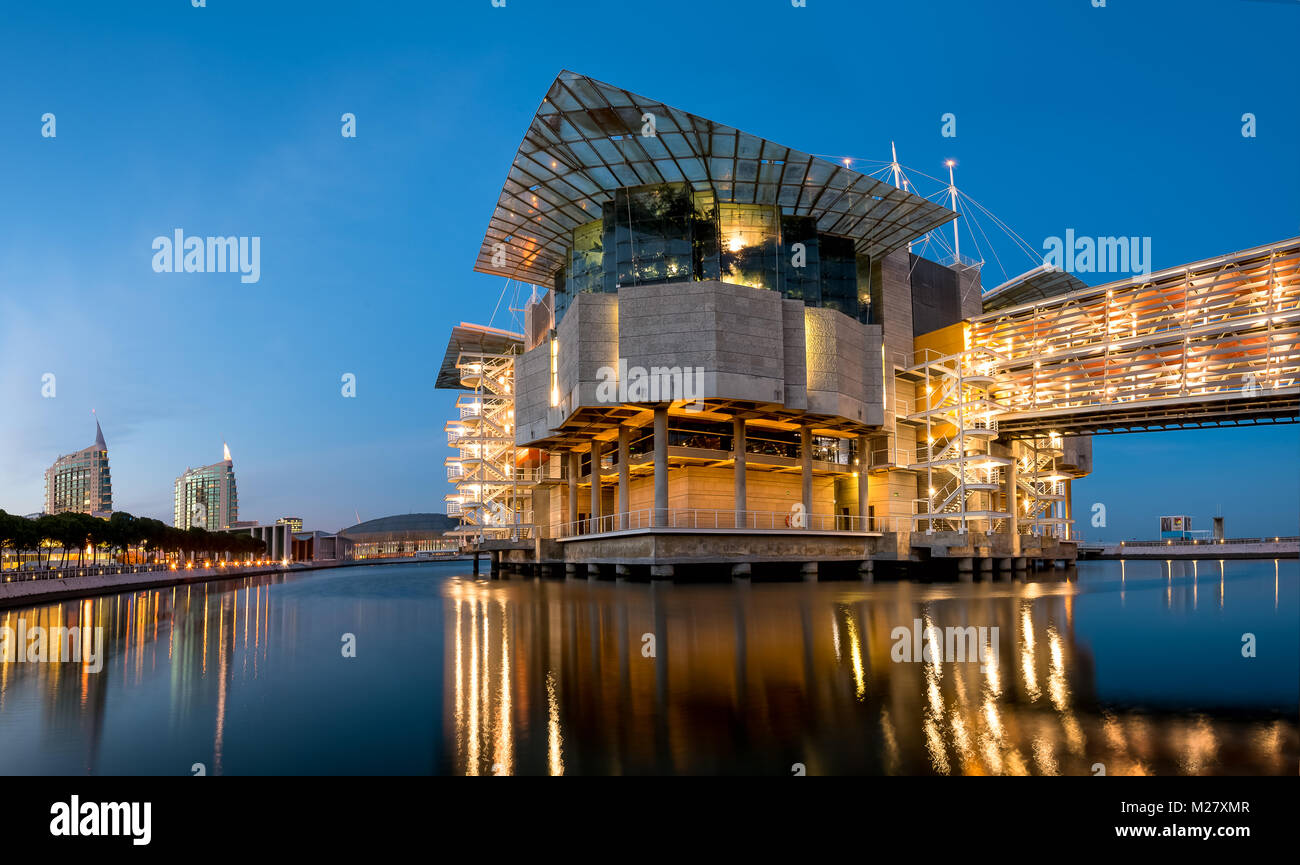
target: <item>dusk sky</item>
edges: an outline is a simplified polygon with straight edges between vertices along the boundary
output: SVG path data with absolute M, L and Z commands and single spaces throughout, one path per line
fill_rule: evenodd
M 0 424 L 0 508 L 19 515 L 42 509 L 42 472 L 56 457 L 92 443 L 96 409 L 110 450 L 115 509 L 171 521 L 173 480 L 187 467 L 218 462 L 228 441 L 238 481 L 241 519 L 268 522 L 288 514 L 327 532 L 385 514 L 443 510 L 445 433 L 455 395 L 433 387 L 450 328 L 461 320 L 515 328 L 508 306 L 531 290 L 506 283 L 471 271 L 497 197 L 527 124 L 557 72 L 573 70 L 809 153 L 887 161 L 892 140 L 905 167 L 937 177 L 956 158 L 958 185 L 1036 247 L 1062 234 L 1151 237 L 1154 270 L 1300 235 L 1300 109 L 1295 62 L 1300 2 L 1114 0 L 1097 9 L 1088 0 L 868 3 L 833 0 L 615 4 L 574 0 L 377 3 L 142 0 L 130 3 L 9 4 L 0 34 Z M 1203 529 L 1221 507 L 1230 536 L 1297 534 L 1300 514 L 1300 424 L 1272 427 L 1096 437 L 1094 475 L 1074 484 L 1075 515 L 1086 538 L 1154 537 L 1159 514 L 1189 513 Z M 260 236 L 261 280 L 245 285 L 238 274 L 154 273 L 152 240 L 181 229 L 189 235 Z M 993 238 L 1002 266 L 987 257 L 986 288 L 1036 264 L 1006 240 Z M 1107 505 L 1107 529 L 1084 523 L 1094 501 Z M 356 138 L 340 136 L 342 114 L 356 115 Z M 343 374 L 356 375 L 356 399 L 341 396 Z M 956 138 L 941 137 L 943 114 L 956 115 Z M 44 114 L 56 115 L 56 138 L 41 136 Z M 1242 136 L 1244 113 L 1256 115 L 1257 136 Z M 55 375 L 55 398 L 41 396 L 44 374 Z M 1115 277 L 1080 273 L 1093 285 Z

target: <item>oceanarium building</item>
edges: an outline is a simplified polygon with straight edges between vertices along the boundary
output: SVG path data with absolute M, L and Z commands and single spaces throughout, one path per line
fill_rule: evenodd
M 957 217 L 953 211 L 840 164 L 800 152 L 572 72 L 557 77 L 527 129 L 493 213 L 475 270 L 550 288 L 527 308 L 525 332 L 497 347 L 508 377 L 496 392 L 496 432 L 511 444 L 501 483 L 527 481 L 532 491 L 499 544 L 502 561 L 672 573 L 674 566 L 728 562 L 741 574 L 752 565 L 799 561 L 806 575 L 825 565 L 953 558 L 961 570 L 1023 567 L 1026 560 L 1073 559 L 1071 481 L 1091 471 L 1091 433 L 1111 423 L 1111 408 L 1136 411 L 1148 350 L 1143 333 L 1163 334 L 1187 317 L 1171 307 L 1157 274 L 1097 300 L 1071 275 L 1040 268 L 984 294 L 978 261 L 922 259 L 909 246 Z M 453 446 L 480 423 L 483 360 L 452 339 L 438 384 L 470 390 L 448 432 Z M 1156 294 L 1133 311 L 1133 353 L 1125 356 L 1109 324 L 1113 305 L 1141 290 Z M 1059 297 L 1074 311 L 1096 305 L 1104 334 L 1084 320 L 1060 328 L 1044 318 Z M 1252 250 L 1233 267 L 1272 268 L 1280 252 Z M 483 493 L 449 494 L 449 511 L 461 512 Z M 1043 357 L 1041 347 L 1063 332 L 1069 339 Z M 448 477 L 464 478 L 461 456 L 451 458 Z M 1208 280 L 1224 269 L 1217 261 L 1202 263 Z M 1050 385 L 1038 375 L 1044 359 L 1055 375 Z M 1104 362 L 1079 359 L 1101 347 Z M 1180 391 L 1191 397 L 1189 370 Z

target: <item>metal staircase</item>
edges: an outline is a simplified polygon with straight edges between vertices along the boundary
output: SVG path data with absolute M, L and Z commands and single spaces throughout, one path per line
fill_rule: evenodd
M 448 444 L 458 452 L 445 460 L 448 481 L 456 484 L 456 491 L 446 496 L 447 514 L 461 517 L 461 526 L 449 534 L 460 536 L 466 542 L 494 539 L 517 540 L 531 535 L 531 496 L 536 470 L 518 468 L 519 449 L 515 446 L 514 355 L 462 351 L 456 363 L 461 385 L 469 392 L 461 394 L 456 401 L 458 417 L 445 423 Z

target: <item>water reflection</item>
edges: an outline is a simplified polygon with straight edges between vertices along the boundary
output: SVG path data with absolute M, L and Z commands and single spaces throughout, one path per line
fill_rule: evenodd
M 103 669 L 80 663 L 0 663 L 0 773 L 187 774 L 196 761 L 210 774 L 454 773 L 487 774 L 789 773 L 800 763 L 812 774 L 1092 774 L 1096 763 L 1115 774 L 1293 773 L 1298 759 L 1300 572 L 1296 562 L 1202 562 L 1206 575 L 1188 563 L 1152 561 L 1081 566 L 1077 581 L 955 584 L 861 583 L 683 586 L 546 581 L 485 581 L 457 575 L 453 564 L 358 568 L 287 577 L 280 574 L 0 611 L 0 628 L 76 626 L 84 656 L 90 630 L 103 628 Z M 986 627 L 993 657 L 953 656 L 944 628 Z M 896 628 L 914 628 L 915 654 L 899 661 Z M 1240 634 L 1257 634 L 1261 656 L 1242 659 Z M 354 635 L 358 657 L 341 657 L 340 635 Z M 1198 598 L 1201 579 L 1213 580 L 1213 604 Z
M 1294 769 L 1298 753 L 1296 715 L 1262 705 L 1210 712 L 1119 707 L 1098 696 L 1094 655 L 1075 631 L 1075 607 L 1091 597 L 1070 582 L 939 586 L 841 584 L 671 587 L 540 581 L 491 582 L 456 579 L 444 591 L 448 620 L 448 716 L 454 719 L 451 771 L 467 774 L 785 772 L 799 762 L 811 773 L 1068 774 L 1148 774 L 1275 773 Z M 932 629 L 970 626 L 998 627 L 1000 647 L 996 663 L 951 662 Z M 927 650 L 918 664 L 891 661 L 892 631 L 915 620 L 924 622 Z M 1177 563 L 1159 579 L 1162 606 L 1194 607 L 1196 573 L 1189 564 L 1185 586 Z M 1102 607 L 1121 611 L 1138 589 L 1132 567 L 1116 566 L 1124 601 Z M 1183 694 L 1191 704 L 1218 705 L 1212 682 L 1202 695 Z

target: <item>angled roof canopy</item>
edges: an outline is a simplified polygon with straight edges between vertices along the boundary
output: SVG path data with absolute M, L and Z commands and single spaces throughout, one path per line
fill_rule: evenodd
M 1045 264 L 1011 279 L 983 294 L 983 310 L 987 312 L 1060 295 L 1087 288 L 1086 284 L 1073 275 L 1051 265 Z
M 601 205 L 620 187 L 669 182 L 689 182 L 696 191 L 712 190 L 722 202 L 780 205 L 786 213 L 816 217 L 819 232 L 854 238 L 858 254 L 877 256 L 905 246 L 907 242 L 955 218 L 951 210 L 840 165 L 791 149 L 566 70 L 556 78 L 533 119 L 515 157 L 488 228 L 474 270 L 546 286 L 565 259 L 572 229 L 602 216 Z M 655 136 L 642 136 L 646 113 L 654 116 Z M 502 243 L 505 260 L 494 254 Z
M 454 328 L 436 379 L 435 388 L 461 389 L 461 375 L 456 366 L 460 354 L 465 351 L 502 355 L 521 350 L 524 340 L 523 335 L 500 329 L 463 322 Z

